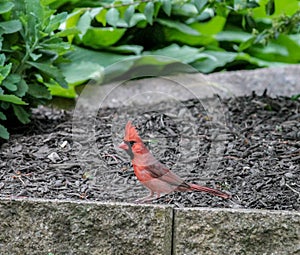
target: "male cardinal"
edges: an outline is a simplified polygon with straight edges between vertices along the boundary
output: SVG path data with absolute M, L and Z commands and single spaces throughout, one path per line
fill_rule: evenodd
M 157 194 L 158 199 L 162 193 L 166 194 L 175 191 L 201 191 L 209 193 L 213 195 L 221 197 L 226 199 L 230 198 L 230 195 L 215 189 L 188 183 L 172 172 L 164 165 L 157 160 L 155 158 L 144 144 L 137 131 L 129 120 L 125 128 L 125 135 L 123 141 L 119 146 L 119 148 L 124 149 L 130 157 L 133 165 L 134 172 L 138 180 L 149 189 L 150 193 L 149 195 L 137 201 L 140 202 L 151 201 L 155 193 Z

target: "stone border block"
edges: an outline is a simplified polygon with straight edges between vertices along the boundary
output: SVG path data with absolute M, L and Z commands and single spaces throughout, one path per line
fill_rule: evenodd
M 114 254 L 151 254 L 155 255 L 162 254 L 171 255 L 172 223 L 172 215 L 173 211 L 172 207 L 147 205 L 143 206 L 119 203 L 74 202 L 50 200 L 0 200 L 0 254 L 28 254 L 32 255 L 37 254 L 43 254 L 47 255 L 51 253 L 55 255 L 78 254 L 82 255 L 85 254 L 105 255 Z
M 293 255 L 300 254 L 300 213 L 296 212 L 280 211 L 228 209 L 194 208 L 185 208 L 183 209 L 175 209 L 174 220 L 174 234 L 173 245 L 174 255 L 180 255 L 184 254 L 189 255 L 195 254 L 208 255 L 222 255 L 226 254 L 235 255 Z

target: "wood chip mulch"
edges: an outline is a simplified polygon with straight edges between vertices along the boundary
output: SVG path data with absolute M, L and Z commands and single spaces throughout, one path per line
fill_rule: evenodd
M 198 192 L 175 193 L 169 194 L 153 202 L 157 204 L 171 204 L 180 207 L 250 208 L 280 210 L 300 210 L 300 102 L 286 97 L 271 98 L 266 95 L 254 95 L 223 100 L 217 97 L 200 101 L 195 99 L 182 102 L 170 101 L 148 106 L 132 106 L 116 108 L 100 108 L 96 117 L 83 112 L 75 118 L 73 112 L 42 107 L 35 110 L 32 123 L 24 127 L 15 128 L 9 142 L 2 141 L 0 153 L 0 197 L 8 198 L 13 197 L 103 201 L 133 202 L 137 198 L 147 195 L 148 191 L 135 179 L 128 156 L 116 147 L 122 140 L 125 125 L 128 119 L 132 120 L 144 141 L 158 159 L 187 181 L 220 189 L 231 194 L 232 198 L 228 200 Z

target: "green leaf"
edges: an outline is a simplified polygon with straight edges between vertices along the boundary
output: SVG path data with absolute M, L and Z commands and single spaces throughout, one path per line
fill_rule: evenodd
M 7 140 L 9 139 L 9 134 L 7 130 L 4 126 L 0 124 L 0 137 Z
M 2 120 L 6 120 L 7 119 L 6 115 L 2 112 L 0 110 L 0 119 Z
M 130 5 L 126 10 L 124 14 L 124 19 L 127 24 L 130 25 L 130 21 L 135 12 L 135 8 L 134 5 Z
M 171 15 L 172 5 L 172 1 L 168 0 L 162 0 L 162 8 L 165 13 L 169 16 Z
M 3 65 L 4 67 L 5 61 L 6 59 L 5 54 L 0 54 L 0 69 Z
M 85 12 L 80 18 L 78 22 L 77 27 L 78 28 L 80 32 L 79 37 L 81 38 L 85 35 L 86 31 L 90 28 L 92 17 L 91 17 L 89 12 Z
M 228 52 L 222 51 L 208 51 L 208 50 L 203 52 L 212 57 L 202 59 L 193 63 L 192 62 L 192 66 L 198 70 L 204 73 L 208 73 L 214 71 L 217 67 L 222 67 L 228 63 L 234 61 L 237 56 L 237 53 Z
M 0 5 L 0 14 L 6 13 L 10 11 L 14 6 L 14 4 L 10 2 L 1 2 Z
M 22 25 L 20 21 L 18 20 L 12 20 L 8 21 L 0 22 L 0 33 L 3 34 L 9 34 L 14 33 L 21 30 L 22 29 Z
M 145 7 L 144 12 L 146 19 L 151 26 L 153 23 L 154 6 L 154 3 L 152 2 L 148 2 Z
M 21 79 L 21 76 L 17 74 L 10 74 L 3 82 L 3 86 L 5 86 L 8 90 L 13 91 L 17 91 L 17 86 Z
M 39 0 L 26 0 L 25 3 L 25 8 L 26 18 L 27 24 L 23 24 L 27 27 L 28 34 L 27 32 L 27 40 L 30 41 L 35 41 L 39 36 L 38 31 L 42 29 L 39 28 L 43 25 L 44 19 L 44 9 L 43 9 Z
M 101 48 L 105 46 L 110 46 L 114 44 L 118 41 L 119 41 L 126 31 L 126 29 L 122 29 L 114 28 L 116 29 L 110 28 L 89 28 L 86 33 L 83 37 L 82 39 L 82 43 L 87 46 L 89 46 L 96 49 Z
M 252 38 L 252 34 L 243 31 L 235 30 L 226 30 L 218 33 L 215 37 L 218 41 L 224 41 L 240 43 L 244 42 Z
M 87 61 L 79 61 L 81 62 L 69 64 L 71 65 L 67 66 L 69 67 L 64 69 L 64 73 L 66 77 L 68 82 L 71 84 L 80 84 L 88 80 L 89 79 L 94 79 L 101 80 L 103 75 L 104 68 L 100 65 L 99 64 Z
M 13 63 L 8 63 L 10 64 L 1 67 L 0 65 L 0 85 L 4 79 L 8 76 L 11 70 L 12 64 Z
M 28 87 L 28 94 L 36 98 L 42 99 L 46 99 L 50 100 L 52 98 L 50 92 L 46 86 L 38 84 L 29 84 Z
M 157 50 L 148 52 L 144 52 L 143 55 L 154 55 L 165 56 L 173 58 L 184 63 L 191 63 L 199 59 L 203 58 L 207 58 L 207 54 L 202 54 L 198 48 L 195 48 L 187 46 L 183 46 L 181 47 L 176 44 L 173 44 L 169 46 L 162 49 Z
M 14 112 L 19 121 L 23 124 L 26 124 L 30 122 L 30 118 L 29 120 L 30 115 L 22 106 L 14 105 L 12 105 L 13 109 Z
M 143 47 L 139 45 L 119 45 L 121 46 L 116 46 L 108 47 L 107 50 L 119 53 L 126 53 L 138 55 L 143 51 Z
M 252 37 L 251 37 L 247 40 L 241 43 L 238 49 L 239 52 L 243 51 L 249 48 L 254 45 L 254 42 L 256 38 L 254 36 Z
M 55 36 L 58 37 L 63 37 L 72 36 L 76 35 L 80 33 L 80 30 L 76 28 L 68 28 L 56 33 Z
M 191 28 L 183 23 L 176 21 L 169 20 L 163 19 L 156 19 L 157 22 L 164 26 L 165 26 L 176 29 L 186 34 L 192 35 L 196 36 L 201 34 L 196 30 Z
M 108 10 L 106 14 L 106 19 L 107 23 L 114 27 L 116 27 L 117 23 L 118 23 L 120 14 L 118 10 L 119 9 L 113 8 L 112 8 Z
M 27 105 L 29 104 L 25 102 L 20 98 L 14 95 L 12 95 L 0 94 L 0 101 L 8 102 L 11 103 L 19 105 Z
M 74 11 L 70 14 L 68 16 L 65 23 L 66 25 L 66 29 L 70 28 L 74 28 L 77 25 L 78 21 L 79 20 L 81 16 L 85 11 L 84 9 L 75 9 L 75 11 Z
M 130 21 L 130 27 L 131 27 L 135 26 L 139 24 L 139 22 L 146 21 L 146 18 L 144 14 L 142 13 L 135 13 L 132 17 Z M 145 25 L 146 27 L 146 24 Z
M 26 93 L 28 90 L 28 86 L 25 80 L 22 78 L 18 84 L 17 89 L 18 90 L 14 92 L 15 95 L 19 97 L 23 97 Z
M 106 26 L 107 19 L 106 21 L 106 19 L 107 9 L 100 9 L 99 13 L 95 16 L 95 19 L 104 26 Z
M 27 63 L 41 71 L 48 76 L 52 78 L 59 83 L 62 87 L 67 88 L 68 86 L 68 85 L 64 77 L 61 72 L 58 68 L 54 66 L 49 64 L 39 63 L 35 62 L 27 61 Z
M 44 32 L 49 33 L 50 33 L 58 29 L 61 24 L 66 20 L 67 16 L 67 12 L 64 12 L 60 13 L 56 15 L 51 18 L 49 23 L 45 29 Z
M 208 0 L 194 0 L 194 3 L 199 13 L 201 13 L 204 9 L 206 5 L 208 2 Z
M 269 0 L 265 7 L 266 14 L 270 16 L 270 15 L 274 14 L 275 10 L 275 5 L 274 0 Z

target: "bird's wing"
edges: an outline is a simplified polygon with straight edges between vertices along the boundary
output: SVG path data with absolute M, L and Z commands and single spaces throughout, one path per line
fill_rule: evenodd
M 151 176 L 151 177 L 160 179 L 160 180 L 165 182 L 169 184 L 170 185 L 178 187 L 178 188 L 189 189 L 190 187 L 185 181 L 174 173 L 169 170 L 166 166 L 159 162 L 155 163 L 155 164 L 147 166 L 146 170 L 148 171 Z

